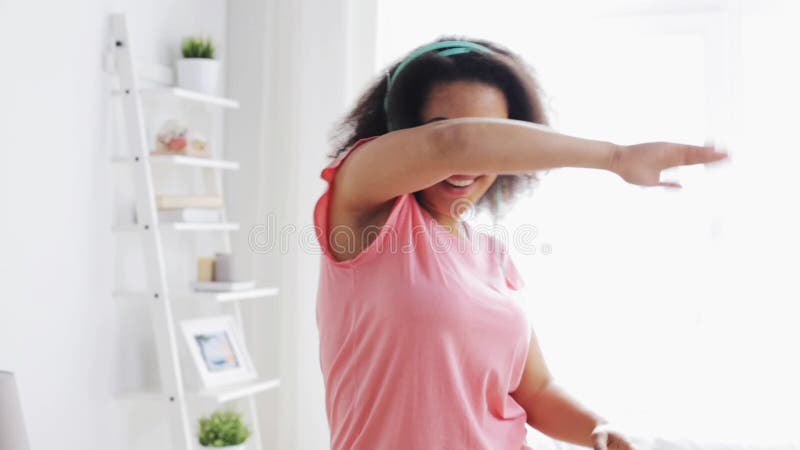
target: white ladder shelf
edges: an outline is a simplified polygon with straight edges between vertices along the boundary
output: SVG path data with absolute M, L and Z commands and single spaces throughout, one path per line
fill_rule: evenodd
M 236 101 L 171 87 L 157 88 L 139 88 L 131 48 L 131 41 L 124 14 L 112 14 L 111 19 L 111 34 L 115 72 L 119 79 L 119 88 L 112 93 L 121 100 L 125 126 L 125 134 L 131 153 L 130 157 L 113 159 L 112 161 L 129 165 L 133 174 L 137 223 L 114 227 L 117 232 L 138 232 L 142 235 L 148 287 L 142 291 L 115 291 L 114 296 L 144 299 L 150 304 L 161 384 L 160 391 L 121 394 L 122 399 L 149 399 L 163 402 L 168 415 L 173 449 L 193 450 L 199 445 L 194 434 L 194 423 L 190 423 L 188 409 L 192 398 L 210 399 L 220 403 L 241 398 L 246 399 L 252 434 L 246 445 L 249 450 L 262 450 L 262 442 L 258 426 L 258 417 L 254 394 L 279 387 L 279 379 L 260 379 L 236 385 L 210 388 L 190 393 L 185 389 L 180 361 L 176 326 L 173 314 L 173 300 L 215 301 L 230 306 L 241 331 L 243 327 L 240 301 L 273 297 L 278 294 L 278 288 L 270 287 L 227 293 L 201 293 L 193 292 L 173 294 L 168 288 L 162 232 L 189 231 L 222 231 L 223 251 L 230 252 L 231 242 L 228 232 L 238 230 L 238 224 L 227 222 L 224 208 L 222 214 L 222 223 L 159 223 L 158 219 L 151 164 L 169 164 L 191 166 L 214 172 L 210 180 L 216 193 L 222 195 L 221 170 L 238 170 L 238 162 L 181 156 L 151 156 L 147 138 L 142 95 L 167 95 L 224 108 L 239 108 Z

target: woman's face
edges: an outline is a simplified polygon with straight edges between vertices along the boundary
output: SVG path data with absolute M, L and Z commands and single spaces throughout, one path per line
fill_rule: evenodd
M 422 109 L 423 124 L 436 120 L 466 117 L 508 118 L 508 107 L 503 91 L 491 85 L 475 81 L 457 81 L 435 84 Z M 455 218 L 464 212 L 465 205 L 475 205 L 496 179 L 498 175 L 486 174 L 473 175 L 455 174 L 446 179 L 421 191 L 419 195 L 422 204 L 435 216 L 445 215 Z

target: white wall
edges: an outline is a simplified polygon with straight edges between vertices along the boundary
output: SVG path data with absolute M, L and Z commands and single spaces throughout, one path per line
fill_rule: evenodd
M 4 62 L 0 74 L 0 192 L 3 213 L 0 240 L 4 255 L 0 270 L 5 292 L 0 301 L 0 368 L 15 372 L 33 449 L 127 449 L 135 446 L 157 448 L 163 417 L 143 410 L 130 410 L 114 399 L 115 391 L 132 380 L 157 376 L 153 355 L 148 355 L 150 331 L 145 310 L 111 298 L 113 268 L 111 223 L 112 171 L 108 160 L 113 149 L 112 106 L 107 75 L 103 72 L 102 56 L 107 44 L 109 12 L 128 12 L 138 58 L 169 65 L 176 54 L 180 38 L 189 33 L 204 32 L 216 39 L 224 56 L 226 2 L 222 0 L 86 0 L 78 2 L 6 0 L 0 2 L 0 47 Z

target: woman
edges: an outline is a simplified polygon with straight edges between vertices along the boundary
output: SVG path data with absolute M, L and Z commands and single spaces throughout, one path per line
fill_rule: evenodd
M 323 254 L 317 305 L 321 366 L 326 388 L 326 406 L 332 449 L 525 449 L 526 422 L 553 438 L 597 449 L 630 449 L 630 443 L 600 416 L 580 405 L 553 382 L 532 329 L 512 294 L 523 284 L 502 242 L 473 230 L 461 219 L 465 204 L 488 208 L 495 214 L 531 182 L 534 171 L 559 167 L 582 167 L 610 170 L 634 185 L 680 187 L 678 183 L 658 180 L 663 168 L 722 160 L 726 155 L 711 148 L 668 143 L 649 143 L 625 146 L 563 135 L 548 129 L 535 81 L 517 56 L 490 42 L 443 39 L 417 49 L 387 71 L 366 92 L 344 122 L 347 138 L 322 176 L 330 185 L 317 203 L 314 217 Z

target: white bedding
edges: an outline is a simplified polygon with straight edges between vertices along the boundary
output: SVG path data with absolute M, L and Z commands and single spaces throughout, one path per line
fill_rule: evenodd
M 719 442 L 696 440 L 681 438 L 648 437 L 628 435 L 637 450 L 800 450 L 800 442 L 780 442 L 767 444 L 763 443 Z M 585 450 L 587 448 L 554 440 L 538 433 L 528 433 L 528 440 L 530 447 L 534 450 Z

